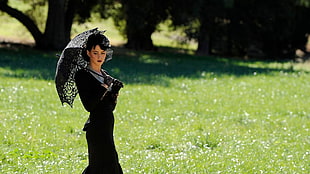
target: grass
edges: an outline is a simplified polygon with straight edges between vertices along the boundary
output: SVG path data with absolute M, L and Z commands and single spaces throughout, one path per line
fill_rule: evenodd
M 202 57 L 182 54 L 168 53 L 136 52 L 115 48 L 114 59 L 104 66 L 113 75 L 124 81 L 125 87 L 121 92 L 115 114 L 115 141 L 124 173 L 283 173 L 310 173 L 310 139 L 309 135 L 310 121 L 309 92 L 310 80 L 308 64 L 297 64 L 289 62 L 270 62 L 233 60 L 224 58 Z M 0 137 L 0 170 L 4 173 L 62 173 L 60 174 L 81 173 L 87 163 L 87 145 L 82 127 L 88 116 L 77 97 L 73 109 L 66 105 L 62 107 L 57 95 L 53 79 L 57 59 L 54 52 L 42 52 L 30 50 L 9 50 L 2 48 L 0 52 L 0 106 L 1 130 Z
M 115 140 L 121 163 L 125 173 L 233 173 L 310 173 L 310 138 L 309 134 L 310 122 L 309 92 L 310 80 L 309 74 L 310 70 L 308 63 L 245 61 L 225 58 L 203 57 L 167 52 L 137 52 L 115 48 L 114 60 L 103 67 L 126 84 L 121 93 L 115 113 Z M 0 172 L 5 173 L 56 173 L 62 174 L 81 173 L 87 164 L 87 145 L 82 127 L 88 116 L 77 97 L 73 109 L 67 105 L 61 106 L 53 81 L 57 59 L 54 52 L 43 52 L 27 49 L 10 49 L 0 48 L 0 114 L 2 131 L 0 133 Z M 0 34 L 5 39 L 12 39 L 21 42 L 33 42 L 31 36 L 22 25 L 15 20 L 1 13 Z M 112 20 L 97 20 L 81 25 L 73 24 L 72 36 L 90 28 L 107 29 L 107 36 L 111 38 L 112 45 L 119 45 L 125 42 L 113 25 Z M 181 35 L 179 31 L 170 33 L 165 24 L 159 26 L 160 33 L 156 32 L 152 37 L 156 46 L 195 50 L 196 45 L 192 43 L 188 46 L 180 45 L 175 42 L 175 35 Z M 10 2 L 15 6 L 17 2 Z

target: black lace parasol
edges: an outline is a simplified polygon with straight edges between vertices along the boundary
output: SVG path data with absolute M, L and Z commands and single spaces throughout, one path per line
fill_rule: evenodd
M 87 39 L 91 34 L 100 33 L 104 34 L 104 31 L 100 31 L 96 28 L 84 32 L 79 34 L 71 40 L 62 52 L 58 61 L 56 71 L 55 80 L 57 92 L 62 104 L 65 103 L 69 104 L 72 108 L 73 102 L 78 92 L 75 82 L 74 78 L 75 74 L 78 70 L 83 69 L 87 67 L 88 63 L 83 57 L 82 53 L 86 46 Z M 106 62 L 112 59 L 112 53 L 113 53 L 112 49 L 108 49 L 107 52 Z M 109 46 L 110 44 L 108 38 L 106 42 Z

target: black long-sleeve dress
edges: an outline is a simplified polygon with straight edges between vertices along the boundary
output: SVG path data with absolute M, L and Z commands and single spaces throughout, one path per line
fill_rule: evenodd
M 88 71 L 83 69 L 78 71 L 75 76 L 76 83 L 82 103 L 84 107 L 90 114 L 89 119 L 85 125 L 84 129 L 86 132 L 86 137 L 88 145 L 89 160 L 89 164 L 83 173 L 90 174 L 116 174 L 123 173 L 118 159 L 118 155 L 115 148 L 114 140 L 113 136 L 114 122 L 114 118 L 113 111 L 116 105 L 116 98 L 115 94 L 107 93 L 102 99 L 102 97 L 106 90 L 98 80 Z

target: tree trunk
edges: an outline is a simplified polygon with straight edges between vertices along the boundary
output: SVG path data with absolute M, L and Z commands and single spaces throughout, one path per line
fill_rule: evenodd
M 16 19 L 20 22 L 26 27 L 33 37 L 37 45 L 43 44 L 41 43 L 42 37 L 43 35 L 39 29 L 36 25 L 34 21 L 20 11 L 9 6 L 6 3 L 0 2 L 0 10 L 8 14 L 12 17 Z
M 139 50 L 155 50 L 155 48 L 152 41 L 151 36 L 154 31 L 154 30 L 149 29 L 149 30 L 145 28 L 143 31 L 143 29 L 141 30 L 138 29 L 134 26 L 128 26 L 127 24 L 126 36 L 127 34 L 127 42 L 125 46 L 127 48 Z
M 44 35 L 36 25 L 35 22 L 22 12 L 9 6 L 4 2 L 0 2 L 0 10 L 5 12 L 22 23 L 26 27 L 33 37 L 35 41 L 36 47 L 40 49 L 57 50 L 63 49 L 70 39 L 71 28 L 75 11 L 76 3 L 78 3 L 73 0 L 49 0 L 48 9 L 48 16 L 47 20 Z
M 136 5 L 138 4 L 133 4 L 133 2 L 132 1 L 124 0 L 123 2 L 123 6 L 125 10 L 125 14 L 126 26 L 125 31 L 127 38 L 127 42 L 125 46 L 127 48 L 139 50 L 154 50 L 155 48 L 152 41 L 151 36 L 154 31 L 155 31 L 156 24 L 156 20 L 151 14 L 150 16 L 150 12 L 145 12 L 146 9 L 142 6 L 146 6 L 144 1 L 140 1 L 140 6 Z
M 79 1 L 75 0 L 68 0 L 68 2 L 65 11 L 65 39 L 69 41 L 71 36 L 71 32 L 74 16 L 76 12 L 77 7 L 80 5 L 80 0 Z
M 45 48 L 50 49 L 55 49 L 59 50 L 64 48 L 69 39 L 65 37 L 66 33 L 65 32 L 65 6 L 67 2 L 68 1 L 60 0 L 49 0 L 48 15 L 48 17 L 46 23 L 46 27 L 44 35 L 44 40 L 45 38 L 46 42 L 44 45 Z
M 211 50 L 210 41 L 210 36 L 208 28 L 207 22 L 202 20 L 201 26 L 200 27 L 200 31 L 198 37 L 198 47 L 196 51 L 196 54 L 199 55 L 210 55 L 210 48 Z

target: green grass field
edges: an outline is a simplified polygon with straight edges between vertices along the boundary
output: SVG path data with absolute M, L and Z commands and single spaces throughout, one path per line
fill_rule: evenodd
M 182 54 L 168 53 L 135 52 L 116 48 L 113 60 L 104 66 L 111 74 L 125 82 L 125 87 L 121 92 L 115 114 L 115 140 L 121 163 L 125 173 L 179 174 L 188 173 L 309 173 L 310 169 L 310 91 L 310 65 L 287 62 L 277 62 L 245 61 L 222 58 L 200 57 Z M 72 109 L 68 105 L 62 106 L 58 98 L 53 80 L 57 59 L 54 52 L 42 52 L 25 49 L 21 50 L 11 50 L 0 48 L 0 116 L 1 120 L 0 145 L 0 173 L 23 173 L 34 174 L 43 173 L 62 174 L 81 173 L 87 163 L 87 145 L 82 127 L 88 116 L 77 97 Z

